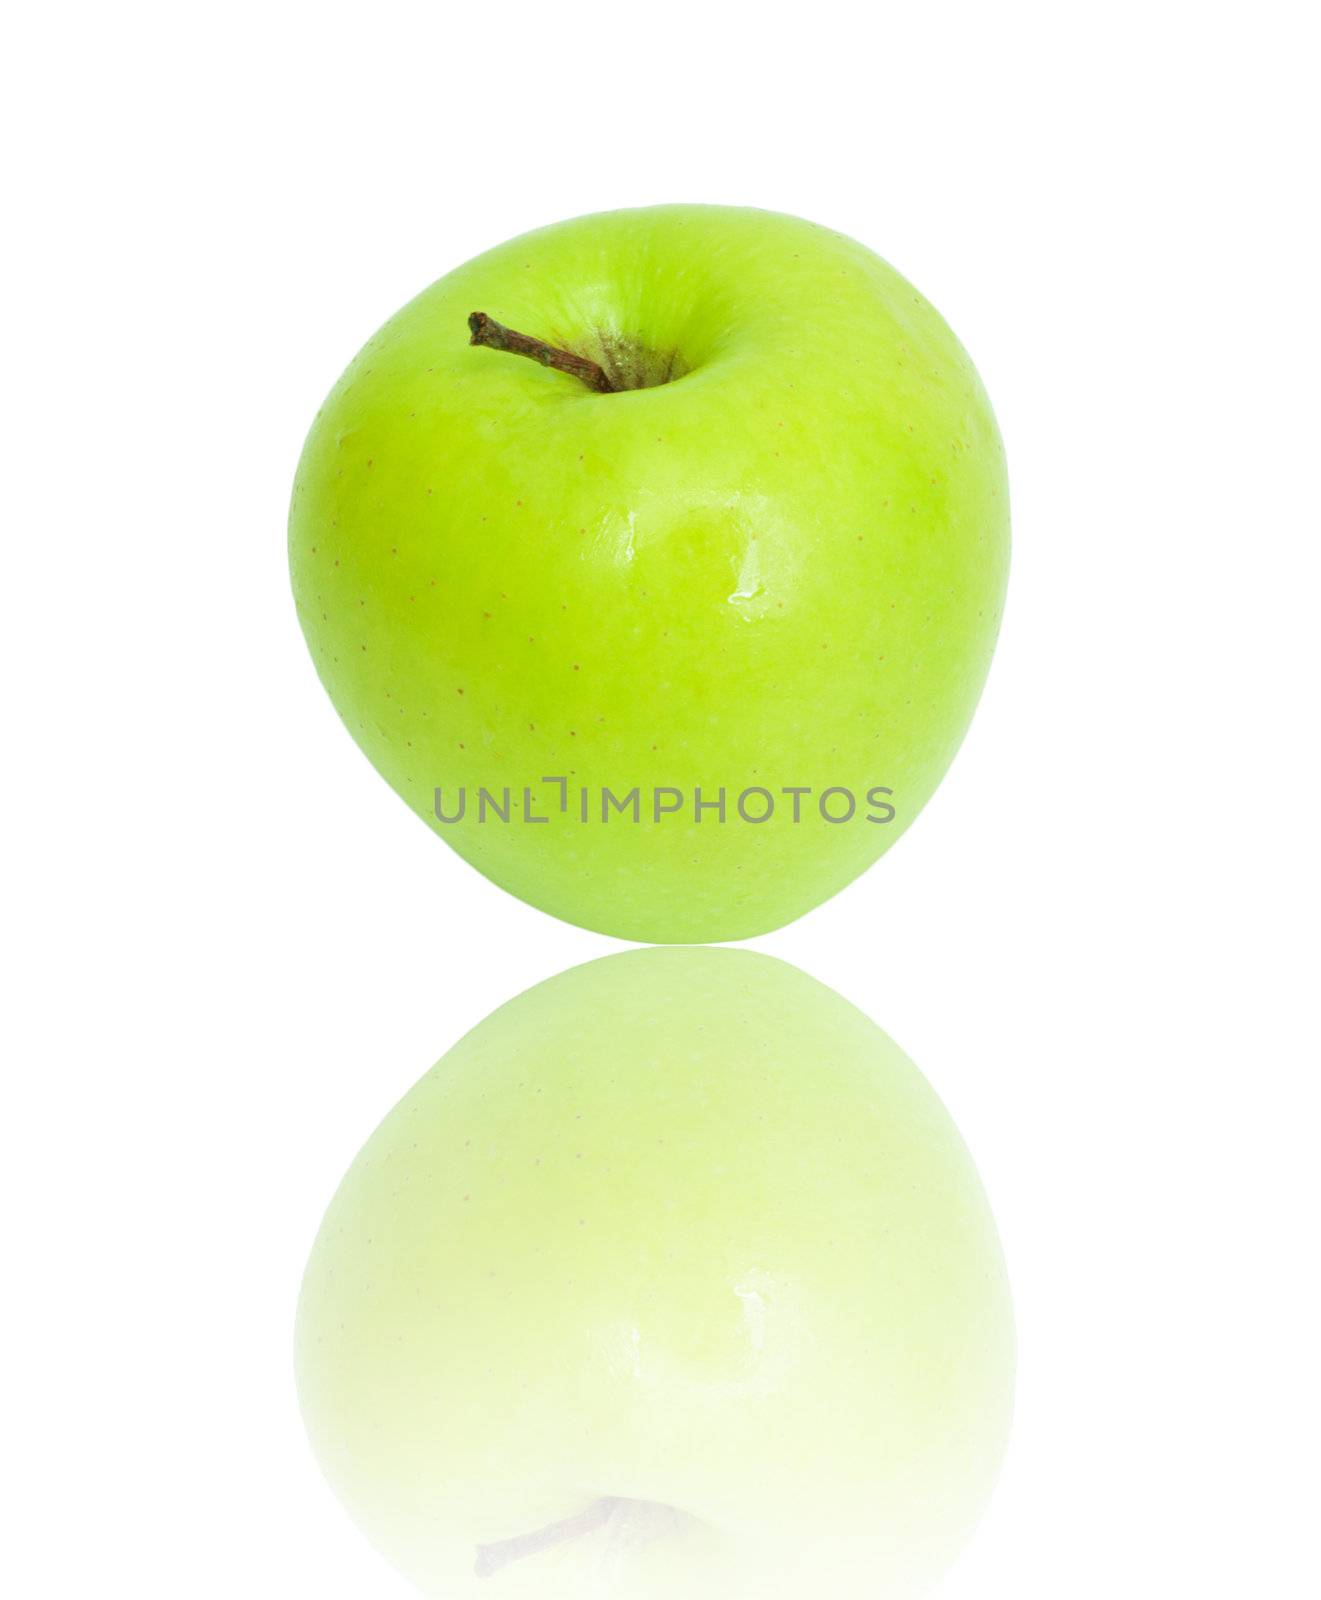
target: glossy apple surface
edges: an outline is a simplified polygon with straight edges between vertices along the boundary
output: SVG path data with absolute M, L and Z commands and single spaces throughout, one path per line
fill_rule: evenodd
M 844 999 L 789 965 L 752 952 L 678 948 L 627 952 L 574 969 L 515 998 L 461 1040 L 388 1116 L 353 1163 L 325 1218 L 305 1276 L 296 1335 L 303 1412 L 320 1462 L 352 1515 L 383 1553 L 431 1595 L 629 1600 L 891 1597 L 925 1594 L 962 1544 L 987 1498 L 1005 1443 L 1012 1394 L 1012 1316 L 997 1234 L 969 1154 L 929 1085 L 888 1037 Z
M 671 206 L 585 217 L 512 240 L 447 275 L 399 312 L 361 351 L 317 414 L 297 472 L 290 521 L 292 588 L 317 671 L 351 734 L 397 792 L 475 867 L 513 894 L 568 921 L 639 942 L 706 942 L 751 937 L 794 919 L 857 877 L 913 821 L 954 757 L 983 686 L 1000 618 L 1009 556 L 1005 459 L 991 410 L 972 363 L 938 313 L 906 280 L 860 244 L 803 220 L 742 208 Z M 623 388 L 611 394 L 512 354 L 469 346 L 467 319 L 473 311 L 599 362 Z M 547 776 L 564 779 L 565 810 L 532 797 L 541 824 L 475 818 L 478 789 L 515 800 Z M 824 821 L 815 798 L 828 787 L 862 796 L 892 789 L 893 822 Z M 763 787 L 781 799 L 764 824 L 694 814 L 695 789 L 707 799 Z M 642 821 L 601 813 L 600 793 L 642 790 Z M 687 794 L 686 811 L 655 820 L 655 790 Z M 466 791 L 465 820 L 446 826 L 435 819 L 437 787 L 448 815 Z M 794 822 L 788 787 L 813 790 Z

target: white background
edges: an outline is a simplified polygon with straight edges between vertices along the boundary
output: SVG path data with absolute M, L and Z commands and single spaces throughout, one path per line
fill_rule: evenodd
M 282 521 L 301 436 L 336 373 L 379 322 L 433 277 L 515 232 L 589 210 L 678 199 L 749 203 L 803 214 L 855 235 L 895 263 L 940 306 L 979 364 L 1008 441 L 1015 510 L 1015 567 L 1002 643 L 979 716 L 947 782 L 911 834 L 860 883 L 792 928 L 758 942 L 849 995 L 907 1048 L 944 1096 L 977 1157 L 1003 1229 L 1021 1320 L 1020 1404 L 1010 1462 L 980 1538 L 946 1586 L 950 1600 L 1317 1593 L 1317 735 L 1318 451 L 1315 65 L 1300 6 L 564 4 L 74 5 L 27 8 L 5 45 L 4 520 L 5 904 L 13 942 L 4 1067 L 4 1450 L 12 1465 L 0 1586 L 16 1595 L 401 1597 L 409 1591 L 358 1538 L 322 1483 L 301 1435 L 290 1370 L 291 1317 L 304 1254 L 339 1174 L 382 1113 L 461 1032 L 522 987 L 616 946 L 527 909 L 480 880 L 403 808 L 353 747 L 316 682 L 288 598 Z

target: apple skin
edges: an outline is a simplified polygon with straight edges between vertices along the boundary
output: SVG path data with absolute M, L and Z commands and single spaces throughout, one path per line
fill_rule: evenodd
M 853 1006 L 794 967 L 751 951 L 664 947 L 616 954 L 571 970 L 511 1000 L 462 1039 L 386 1118 L 354 1162 L 326 1214 L 305 1275 L 295 1336 L 301 1404 L 319 1462 L 361 1529 L 415 1584 L 434 1596 L 639 1600 L 914 1596 L 928 1592 L 975 1524 L 999 1467 L 1010 1416 L 1014 1365 L 1011 1304 L 994 1222 L 969 1155 L 931 1087 L 891 1040 Z M 571 1534 L 533 1555 L 510 1543 L 565 1524 Z
M 1003 605 L 1010 543 L 1005 459 L 993 415 L 972 363 L 935 309 L 887 263 L 847 237 L 795 218 L 749 209 L 679 205 L 588 216 L 511 240 L 437 281 L 377 332 L 336 385 L 314 422 L 297 472 L 290 518 L 290 566 L 298 612 L 318 673 L 351 734 L 397 792 L 471 864 L 514 895 L 569 922 L 637 942 L 711 942 L 753 937 L 797 918 L 861 874 L 912 822 L 943 776 L 968 726 L 988 669 Z M 893 822 L 829 824 L 811 807 L 796 824 L 787 798 L 764 825 L 695 817 L 601 821 L 594 796 L 632 787 L 726 790 L 728 808 L 747 787 L 892 788 Z M 472 311 L 599 360 L 641 346 L 632 376 L 652 380 L 674 362 L 675 379 L 606 395 L 532 361 L 466 343 Z M 473 820 L 478 787 L 514 794 L 552 774 L 590 791 L 591 822 L 533 799 L 544 825 Z M 436 788 L 474 799 L 462 824 L 436 821 Z

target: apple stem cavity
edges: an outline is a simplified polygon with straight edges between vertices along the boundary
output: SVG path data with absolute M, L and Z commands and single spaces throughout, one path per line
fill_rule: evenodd
M 617 392 L 602 366 L 588 358 L 556 347 L 506 327 L 483 312 L 475 312 L 469 315 L 470 344 L 521 355 L 537 361 L 544 366 L 565 372 L 579 379 L 596 393 Z

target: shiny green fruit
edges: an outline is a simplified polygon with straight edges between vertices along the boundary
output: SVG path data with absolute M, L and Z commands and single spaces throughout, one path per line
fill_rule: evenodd
M 510 1001 L 460 1041 L 387 1117 L 352 1165 L 326 1215 L 305 1276 L 297 1328 L 297 1372 L 308 1431 L 327 1476 L 366 1535 L 427 1593 L 459 1600 L 675 1600 L 884 1600 L 927 1593 L 971 1531 L 998 1469 L 1011 1410 L 1013 1341 L 1010 1300 L 994 1224 L 967 1150 L 929 1085 L 890 1039 L 844 999 L 789 965 L 752 952 L 683 948 L 627 952 L 568 971 Z
M 671 206 L 584 217 L 508 242 L 444 277 L 392 318 L 348 368 L 315 420 L 297 473 L 290 520 L 291 570 L 298 611 L 319 674 L 351 734 L 399 794 L 476 868 L 515 895 L 570 922 L 639 942 L 706 942 L 752 937 L 798 917 L 862 873 L 916 817 L 955 755 L 984 683 L 1001 615 L 1009 555 L 1004 451 L 974 366 L 936 310 L 883 260 L 840 234 L 784 215 L 723 207 Z

